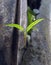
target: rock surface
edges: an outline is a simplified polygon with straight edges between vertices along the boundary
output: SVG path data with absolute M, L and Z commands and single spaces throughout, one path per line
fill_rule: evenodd
M 11 63 L 11 48 L 12 40 L 12 36 L 13 28 L 7 27 L 4 25 L 10 23 L 14 23 L 15 7 L 16 1 L 17 0 L 0 0 L 0 65 L 10 65 Z
M 44 36 L 40 34 L 42 33 L 35 31 L 33 31 L 31 35 L 31 42 L 28 47 L 26 51 L 24 53 L 21 65 L 38 65 L 36 64 L 41 65 L 49 65 L 49 63 L 48 60 L 49 62 L 48 57 L 48 52 L 49 54 L 48 49 L 48 45 Z
M 44 20 L 40 23 L 38 27 L 42 34 L 44 34 L 48 43 L 49 49 L 49 55 L 50 53 L 49 57 L 50 61 L 49 59 L 50 63 L 49 61 L 50 65 L 51 65 L 51 0 L 42 0 L 41 4 L 40 9 L 39 8 L 40 14 L 36 17 L 39 18 L 44 18 Z

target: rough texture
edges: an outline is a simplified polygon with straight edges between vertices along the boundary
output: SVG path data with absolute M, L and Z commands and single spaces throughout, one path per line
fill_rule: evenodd
M 28 47 L 24 53 L 22 60 L 22 61 L 21 65 L 38 65 L 36 64 L 41 65 L 49 65 L 49 63 L 48 60 L 49 62 L 48 57 L 48 52 L 49 54 L 48 49 L 48 45 L 44 36 L 43 36 L 39 33 L 41 32 L 33 31 L 31 35 L 31 42 Z
M 27 0 L 19 0 L 19 16 L 20 14 L 19 20 L 19 24 L 25 28 L 23 29 L 26 29 L 27 23 Z M 20 62 L 22 57 L 22 52 L 23 51 L 19 50 L 25 46 L 24 39 L 24 33 L 23 33 L 19 31 L 19 37 L 18 44 L 18 48 L 17 61 L 17 65 L 19 65 Z
M 38 27 L 41 33 L 44 34 L 48 43 L 49 49 L 49 57 L 50 65 L 51 65 L 51 0 L 42 0 L 41 4 L 40 9 L 39 8 L 40 14 L 36 17 L 39 18 L 44 18 L 44 20 L 40 23 Z
M 11 48 L 12 40 L 12 36 L 13 28 L 7 27 L 4 25 L 10 23 L 14 23 L 15 7 L 16 1 L 17 0 L 0 0 L 0 65 L 10 65 L 11 63 Z

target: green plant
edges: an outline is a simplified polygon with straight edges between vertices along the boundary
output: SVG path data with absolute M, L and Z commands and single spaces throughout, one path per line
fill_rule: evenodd
M 32 23 L 35 19 L 35 13 L 29 8 L 31 7 L 28 7 L 27 12 L 28 21 L 28 25 Z
M 44 19 L 38 19 L 33 22 L 25 29 L 21 26 L 18 24 L 6 24 L 6 26 L 13 27 L 14 27 L 22 31 L 23 33 L 24 31 L 24 41 L 26 46 L 26 41 L 27 33 L 28 33 L 31 28 L 32 30 L 32 26 L 33 27 L 42 21 Z
M 28 21 L 27 26 L 28 26 L 33 22 L 35 21 L 33 20 L 36 20 L 35 14 L 37 14 L 31 10 L 29 6 L 27 9 L 27 17 Z M 34 26 L 30 31 L 29 29 L 28 35 L 30 35 L 32 30 L 35 29 L 33 30 L 37 30 L 36 26 L 35 28 Z

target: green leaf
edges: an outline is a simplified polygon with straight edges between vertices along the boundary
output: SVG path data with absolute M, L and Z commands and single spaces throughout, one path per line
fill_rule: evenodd
M 7 25 L 5 26 L 14 27 L 22 31 L 24 31 L 24 28 L 18 24 L 6 24 Z
M 35 13 L 29 8 L 31 7 L 28 7 L 27 12 L 27 16 L 28 20 L 27 25 L 28 27 L 35 19 Z M 33 29 L 29 30 L 28 34 L 30 35 L 32 30 Z
M 28 25 L 30 25 L 33 21 L 35 18 L 34 12 L 28 7 L 27 13 L 28 21 Z
M 27 12 L 32 13 L 30 14 L 34 15 L 36 14 L 32 11 L 30 7 L 28 7 Z
M 42 21 L 43 20 L 45 19 L 38 19 L 36 20 L 32 23 L 26 28 L 26 32 L 29 32 L 30 29 L 32 29 L 32 27 L 36 25 Z

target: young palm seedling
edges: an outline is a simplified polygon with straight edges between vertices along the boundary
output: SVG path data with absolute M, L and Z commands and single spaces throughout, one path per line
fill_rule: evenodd
M 24 43 L 26 44 L 27 33 L 36 25 L 42 21 L 44 19 L 38 19 L 36 20 L 29 25 L 28 25 L 26 29 L 25 29 L 21 26 L 18 24 L 8 24 L 5 26 L 14 27 L 18 29 L 23 32 L 24 32 Z
M 30 8 L 29 6 L 27 9 L 27 17 L 28 21 L 27 26 L 29 26 L 35 19 L 35 14 Z M 28 35 L 30 35 L 33 28 L 30 30 L 29 29 Z
M 37 19 L 36 18 L 36 16 L 40 13 L 36 11 L 38 9 L 35 9 L 35 11 L 32 11 L 30 7 L 27 8 L 27 12 L 28 24 L 27 22 L 28 26 Z M 31 31 L 34 30 L 39 30 L 35 27 L 33 27 L 30 31 L 29 29 L 28 35 L 31 35 Z

